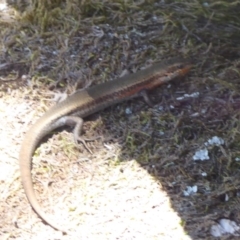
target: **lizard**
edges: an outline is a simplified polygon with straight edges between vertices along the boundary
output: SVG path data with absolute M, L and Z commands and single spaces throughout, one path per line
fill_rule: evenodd
M 28 200 L 31 206 L 38 215 L 48 224 L 55 229 L 67 233 L 67 230 L 61 227 L 52 220 L 42 209 L 36 198 L 33 187 L 33 183 L 31 174 L 33 154 L 43 138 L 54 130 L 66 125 L 75 126 L 73 133 L 75 143 L 81 141 L 86 146 L 80 135 L 83 123 L 83 118 L 110 106 L 138 96 L 142 96 L 148 105 L 153 106 L 149 98 L 148 99 L 147 91 L 159 86 L 176 78 L 186 75 L 192 67 L 191 61 L 179 58 L 175 58 L 164 62 L 158 62 L 147 68 L 111 81 L 108 81 L 82 90 L 78 90 L 61 102 L 58 103 L 52 107 L 30 127 L 25 136 L 21 145 L 19 157 L 20 173 L 23 186 Z

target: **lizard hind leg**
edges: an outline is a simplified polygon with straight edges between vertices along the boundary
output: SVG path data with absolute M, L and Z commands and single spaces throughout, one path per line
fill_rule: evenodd
M 79 117 L 75 116 L 64 116 L 66 125 L 70 125 L 71 126 L 75 125 L 73 132 L 73 136 L 74 142 L 78 148 L 79 146 L 79 142 L 81 142 L 87 150 L 89 152 L 92 154 L 94 154 L 93 153 L 87 145 L 86 142 L 93 141 L 102 137 L 98 136 L 100 137 L 96 137 L 89 139 L 88 139 L 81 137 L 82 130 L 83 124 L 83 119 Z

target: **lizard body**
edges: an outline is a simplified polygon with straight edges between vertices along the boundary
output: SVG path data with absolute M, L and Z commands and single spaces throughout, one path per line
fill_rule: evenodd
M 112 105 L 137 96 L 138 96 L 141 92 L 147 102 L 150 102 L 144 91 L 152 89 L 162 84 L 178 77 L 183 76 L 190 70 L 191 65 L 187 60 L 180 59 L 169 60 L 167 63 L 159 63 L 155 64 L 150 67 L 132 74 L 85 89 L 86 90 L 77 91 L 66 99 L 49 109 L 29 130 L 26 134 L 21 146 L 19 159 L 21 176 L 24 189 L 28 199 L 32 207 L 39 216 L 47 223 L 54 228 L 61 231 L 67 232 L 50 219 L 46 213 L 41 209 L 34 192 L 31 171 L 31 167 L 32 157 L 42 138 L 54 130 L 65 125 L 76 125 L 74 130 L 75 140 L 78 140 L 76 135 L 80 132 L 82 125 L 82 118 L 92 114 Z

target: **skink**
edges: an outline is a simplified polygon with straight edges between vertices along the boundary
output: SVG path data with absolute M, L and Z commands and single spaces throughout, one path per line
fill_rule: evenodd
M 74 132 L 75 141 L 81 140 L 78 138 L 78 134 L 80 134 L 83 121 L 82 118 L 92 114 L 114 104 L 142 95 L 148 104 L 150 102 L 146 94 L 146 91 L 154 88 L 175 78 L 183 76 L 188 73 L 191 67 L 191 63 L 187 60 L 183 59 L 173 59 L 163 63 L 157 63 L 148 68 L 137 72 L 133 74 L 122 77 L 115 80 L 106 82 L 81 91 L 77 91 L 66 99 L 49 109 L 29 130 L 26 134 L 21 146 L 19 160 L 22 183 L 27 197 L 32 207 L 39 216 L 47 223 L 54 228 L 63 232 L 67 232 L 67 230 L 62 228 L 53 221 L 49 217 L 41 208 L 34 193 L 32 178 L 31 173 L 32 157 L 42 138 L 55 129 L 67 125 L 75 125 Z

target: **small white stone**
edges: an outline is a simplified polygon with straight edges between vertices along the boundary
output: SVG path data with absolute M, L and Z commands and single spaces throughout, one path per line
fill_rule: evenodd
M 219 224 L 214 225 L 212 226 L 210 231 L 212 235 L 212 236 L 217 237 L 221 237 L 224 233 L 223 229 L 222 228 Z
M 195 184 L 195 186 L 190 187 L 192 186 L 187 186 L 187 189 L 183 192 L 184 196 L 188 196 L 197 192 L 198 188 Z
M 227 193 L 225 196 L 225 201 L 227 202 L 229 199 L 229 197 Z
M 225 143 L 223 139 L 219 137 L 215 136 L 213 137 L 212 138 L 208 140 L 209 141 L 205 143 L 206 147 L 208 145 L 212 145 L 219 146 L 224 144 Z
M 220 226 L 223 228 L 226 233 L 230 233 L 232 234 L 236 232 L 234 231 L 238 231 L 240 228 L 235 222 L 228 219 L 221 219 L 219 222 Z
M 199 160 L 203 161 L 204 160 L 209 160 L 208 151 L 206 148 L 198 151 L 197 151 L 193 157 L 193 160 Z
M 132 114 L 132 110 L 130 108 L 126 108 L 125 113 L 128 115 Z

